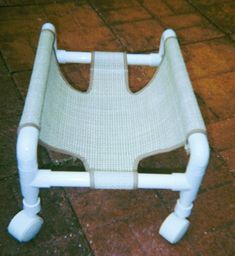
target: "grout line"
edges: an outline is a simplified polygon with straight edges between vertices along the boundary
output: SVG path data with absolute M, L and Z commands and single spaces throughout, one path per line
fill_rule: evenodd
M 163 0 L 162 2 L 176 15 L 177 15 L 177 13 L 169 4 L 169 3 Z M 182 13 L 180 14 L 184 14 L 186 13 Z
M 10 77 L 13 84 L 16 90 L 18 98 L 21 102 L 22 103 L 24 103 L 24 98 L 21 94 L 20 90 L 19 89 L 17 86 L 17 85 L 14 79 L 13 78 L 12 74 L 10 72 Z M 19 115 L 21 114 L 20 112 Z
M 4 66 L 5 67 L 7 72 L 8 72 L 9 75 L 10 73 L 10 71 L 7 65 L 7 63 L 3 55 L 1 49 L 0 52 L 0 57 Z
M 0 177 L 0 182 L 5 182 L 10 179 L 13 178 L 18 178 L 18 173 L 16 170 L 15 173 L 10 174 L 3 177 Z M 17 170 L 17 167 L 16 168 Z
M 80 222 L 79 223 L 79 218 L 76 213 L 70 200 L 67 194 L 67 190 L 66 192 L 65 188 L 62 188 L 63 192 L 64 190 L 66 200 L 69 205 L 72 212 L 76 220 L 76 224 L 79 230 L 81 230 L 82 236 L 83 236 L 85 241 L 86 241 L 86 246 L 88 250 L 89 248 L 89 253 L 92 253 L 89 255 L 94 255 L 94 253 L 90 245 L 89 240 L 88 240 L 84 231 Z
M 225 34 L 226 38 L 229 39 L 229 40 L 234 46 L 235 42 L 235 41 L 232 40 L 230 36 L 231 34 L 225 31 L 224 30 L 220 25 L 216 25 L 218 24 L 212 19 L 201 11 L 201 9 L 192 3 L 191 0 L 186 0 L 195 10 L 196 11 L 202 16 L 209 22 L 212 24 L 220 31 L 224 34 Z
M 111 32 L 114 36 L 114 37 L 119 43 L 122 49 L 126 49 L 126 45 L 123 44 L 123 43 L 118 36 L 115 31 L 112 27 L 105 19 L 100 11 L 96 9 L 94 5 L 88 0 L 88 2 L 91 7 L 97 14 L 99 16 L 106 26 Z
M 215 185 L 207 188 L 202 189 L 202 187 L 199 191 L 198 196 L 203 195 L 204 195 L 204 194 L 217 189 L 225 187 L 228 185 L 233 185 L 233 181 L 231 180 L 232 181 L 227 181 L 220 184 Z
M 63 1 L 56 1 L 56 0 L 52 2 L 40 3 L 27 3 L 29 4 L 25 3 L 19 4 L 5 5 L 1 5 L 0 3 L 0 8 L 12 8 L 23 7 L 21 8 L 28 7 L 32 7 L 37 6 L 39 7 L 49 5 L 60 4 L 64 4 L 64 2 L 73 3 L 74 1 L 67 1 L 61 2 Z M 84 4 L 79 4 L 79 6 L 85 5 L 87 3 L 82 3 Z M 77 2 L 78 2 L 80 1 L 75 1 Z
M 164 23 L 164 22 L 161 21 L 161 18 L 151 13 L 143 4 L 139 2 L 140 6 L 147 12 L 150 14 L 151 18 L 148 18 L 137 20 L 126 22 L 114 23 L 110 26 L 116 26 L 122 24 L 129 24 L 134 23 L 140 21 L 151 20 L 153 19 L 157 21 L 163 29 L 166 27 Z M 198 43 L 202 42 L 211 41 L 216 39 L 225 38 L 226 36 L 226 34 L 222 31 L 219 28 L 219 30 L 221 33 L 221 35 L 216 36 L 212 38 L 204 39 L 197 41 L 182 43 L 179 44 L 183 45 L 189 45 Z M 195 25 L 191 25 L 193 26 L 188 26 L 186 27 L 187 29 L 190 28 L 195 27 Z M 156 51 L 156 49 L 152 50 L 147 50 L 146 52 L 152 51 Z M 175 13 L 172 15 L 169 16 L 174 16 L 178 14 L 176 13 Z M 179 31 L 185 29 L 185 27 L 183 28 L 179 29 Z M 107 26 L 109 25 L 108 21 L 107 23 L 106 21 Z M 114 32 L 116 35 L 115 31 L 114 29 Z M 167 15 L 166 17 L 168 17 Z M 210 21 L 209 23 L 211 23 Z M 179 41 L 179 38 L 178 39 Z
M 141 242 L 138 237 L 133 230 L 129 225 L 129 223 L 127 223 L 128 226 L 130 231 L 135 239 L 135 240 L 139 246 L 140 249 L 144 255 L 148 255 L 148 251 L 146 251 L 146 250 Z
M 32 69 L 27 69 L 23 70 L 17 70 L 10 72 L 8 72 L 12 75 L 25 72 L 32 72 Z
M 116 26 L 126 24 L 130 24 L 139 22 L 144 21 L 154 20 L 153 19 L 153 17 L 149 17 L 145 18 L 141 18 L 133 20 L 127 21 L 129 20 L 125 21 L 109 22 L 107 20 L 108 25 L 109 23 L 112 28 L 112 26 Z
M 103 7 L 99 8 L 98 6 L 98 8 L 94 5 L 91 3 L 90 4 L 90 0 L 87 0 L 87 3 L 94 8 L 96 12 L 103 12 L 116 11 L 124 9 L 124 10 L 127 9 L 131 9 L 133 7 L 141 7 L 140 2 L 139 4 L 138 0 L 136 1 L 136 5 L 129 6 L 125 6 L 120 8 L 121 7 L 113 7 L 101 8 Z M 79 0 L 77 0 L 78 3 Z M 110 1 L 105 1 L 108 2 Z
M 7 74 L 6 75 L 10 77 L 11 81 L 12 82 L 17 93 L 17 96 L 20 101 L 23 101 L 23 98 L 20 92 L 20 91 L 17 86 L 13 78 L 13 76 L 14 72 L 10 72 L 10 71 L 5 60 L 1 51 L 0 52 L 0 57 L 2 60 L 3 64 L 5 67 L 7 71 Z
M 165 197 L 161 195 L 161 190 L 158 189 L 157 191 L 156 189 L 154 193 L 156 194 L 163 206 L 168 212 L 168 213 L 172 211 L 174 205 L 171 205 L 171 207 L 164 198 Z M 178 198 L 179 196 L 179 192 L 175 192 L 178 193 Z
M 231 73 L 235 71 L 235 68 L 231 68 L 233 69 L 229 69 L 224 71 L 220 71 L 213 73 L 210 74 L 206 76 L 202 76 L 197 78 L 190 79 L 193 81 L 198 81 L 204 79 L 209 79 L 220 76 L 224 74 Z
M 160 17 L 157 16 L 150 12 L 148 8 L 144 6 L 144 4 L 139 2 L 140 1 L 138 1 L 141 7 L 147 12 L 151 15 L 152 18 L 159 22 L 160 26 L 163 28 L 165 27 L 160 18 Z
M 212 38 L 204 39 L 203 39 L 199 41 L 190 42 L 186 43 L 181 43 L 180 41 L 180 45 L 185 46 L 192 45 L 200 43 L 208 42 L 213 41 L 219 39 L 224 39 L 222 38 L 226 39 L 228 37 L 225 35 L 220 35 L 222 36 L 217 36 Z M 178 40 L 181 41 L 183 40 Z
M 206 106 L 207 109 L 210 110 L 210 111 L 214 116 L 216 119 L 219 119 L 219 117 L 217 113 L 215 113 L 213 109 L 207 105 L 203 97 L 201 97 L 199 93 L 197 93 L 195 89 L 193 89 L 196 96 L 196 98 L 198 98 L 204 106 Z M 200 106 L 200 105 L 198 102 L 199 106 Z

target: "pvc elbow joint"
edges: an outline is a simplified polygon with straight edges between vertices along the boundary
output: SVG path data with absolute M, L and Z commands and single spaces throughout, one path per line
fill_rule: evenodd
M 197 133 L 190 135 L 190 136 L 188 140 L 189 141 L 190 153 L 190 158 L 189 165 L 199 169 L 205 169 L 208 164 L 210 152 L 208 141 L 206 135 L 202 133 Z
M 37 128 L 32 126 L 28 126 L 20 129 L 17 140 L 17 155 L 18 165 L 20 169 L 26 169 L 37 168 L 37 154 L 38 136 L 39 132 Z

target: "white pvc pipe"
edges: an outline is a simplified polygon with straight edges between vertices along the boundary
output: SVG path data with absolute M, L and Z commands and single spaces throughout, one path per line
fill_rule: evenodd
M 175 208 L 175 212 L 180 216 L 186 217 L 190 215 L 192 206 L 192 202 L 196 199 L 198 191 L 200 186 L 208 164 L 209 160 L 210 151 L 208 142 L 206 134 L 201 133 L 197 133 L 190 135 L 188 139 L 190 151 L 190 157 L 185 174 L 188 181 L 191 187 L 191 191 L 181 191 L 180 196 L 180 201 L 179 199 Z
M 88 172 L 79 172 L 59 171 L 43 170 L 39 170 L 33 181 L 31 185 L 35 187 L 48 187 L 48 188 L 53 186 L 72 187 L 90 187 L 90 177 Z
M 46 187 L 48 188 L 53 186 L 72 187 L 90 187 L 90 176 L 88 172 L 74 172 L 60 171 L 42 170 L 38 170 L 37 174 L 31 184 L 32 186 L 37 187 Z M 169 175 L 161 174 L 138 174 L 138 188 L 171 189 L 176 191 L 189 189 L 190 187 L 184 174 L 180 174 L 174 173 Z
M 201 133 L 195 133 L 191 135 L 190 135 L 188 139 L 190 151 L 190 158 L 189 162 L 188 167 L 191 171 L 195 172 L 195 174 L 200 176 L 200 175 L 204 174 L 205 168 L 207 167 L 209 159 L 210 151 L 209 145 L 208 142 L 207 137 L 205 134 Z
M 92 53 L 88 52 L 78 52 L 62 50 L 57 50 L 56 52 L 57 58 L 59 63 L 63 64 L 68 63 L 83 63 L 87 64 L 91 63 L 92 55 Z M 161 56 L 157 53 L 151 53 L 149 54 L 127 54 L 127 61 L 128 65 L 142 65 L 155 66 L 159 66 L 159 65 L 161 61 Z
M 38 197 L 39 189 L 30 187 L 29 183 L 30 184 L 34 178 L 36 174 L 38 169 L 37 158 L 37 149 L 39 132 L 36 127 L 28 126 L 20 128 L 18 135 L 17 142 L 17 160 L 19 172 L 21 188 L 21 191 L 24 198 L 24 207 L 29 204 L 35 206 L 38 210 L 40 206 L 38 203 Z M 31 207 L 31 211 L 32 209 L 35 207 Z
M 156 67 L 160 65 L 162 59 L 164 54 L 164 48 L 165 42 L 168 38 L 173 37 L 177 38 L 176 37 L 176 35 L 174 31 L 170 29 L 166 29 L 168 30 L 165 30 L 161 38 L 160 49 L 159 53 L 139 54 L 127 54 L 127 64 L 130 65 L 143 65 L 152 66 Z M 61 50 L 57 49 L 56 52 L 57 58 L 59 63 L 63 64 L 68 63 L 82 63 L 87 64 L 91 63 L 92 56 L 92 52 L 87 52 L 71 51 Z
M 21 170 L 25 171 L 37 169 L 37 148 L 38 142 L 39 130 L 35 127 L 30 126 L 27 126 L 20 128 L 19 133 L 17 139 L 17 145 L 16 149 L 17 155 L 18 168 Z
M 174 173 L 170 174 L 138 174 L 138 188 L 155 189 L 170 189 L 175 191 L 186 190 L 190 189 L 190 186 L 186 178 L 185 174 L 181 173 Z

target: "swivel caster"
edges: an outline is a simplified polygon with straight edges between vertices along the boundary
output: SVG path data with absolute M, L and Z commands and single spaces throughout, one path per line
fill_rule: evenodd
M 174 212 L 168 216 L 162 224 L 159 231 L 159 234 L 165 238 L 168 241 L 173 244 L 176 243 L 181 240 L 181 239 L 185 234 L 187 231 L 189 227 L 190 223 L 187 219 L 178 217 Z
M 43 219 L 37 215 L 31 215 L 24 210 L 22 210 L 14 216 L 14 217 L 11 221 L 8 227 L 8 232 L 19 241 L 22 242 L 26 242 L 30 240 L 36 236 L 40 229 L 43 223 Z

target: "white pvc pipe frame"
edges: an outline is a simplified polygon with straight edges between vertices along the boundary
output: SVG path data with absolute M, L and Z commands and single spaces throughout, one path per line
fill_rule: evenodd
M 37 166 L 37 150 L 39 131 L 36 127 L 28 126 L 20 129 L 17 141 L 17 153 L 18 167 L 20 171 L 21 184 L 30 184 L 30 186 L 35 188 L 60 186 L 65 187 L 90 187 L 90 176 L 88 172 L 76 172 L 43 170 L 39 170 Z M 195 179 L 195 176 L 202 177 L 208 163 L 209 155 L 209 148 L 206 135 L 201 133 L 196 133 L 189 136 L 188 140 L 190 152 L 190 157 L 186 172 L 184 173 L 160 174 L 138 174 L 138 188 L 159 189 L 169 189 L 177 191 L 189 190 L 198 185 Z M 188 169 L 192 171 L 187 172 Z M 113 188 L 111 186 L 107 188 Z
M 68 187 L 90 187 L 90 176 L 88 172 L 69 172 L 45 170 L 39 170 L 37 162 L 37 151 L 39 132 L 37 127 L 27 126 L 20 129 L 17 141 L 17 154 L 18 166 L 20 173 L 21 184 L 28 186 L 29 183 L 32 188 L 59 186 Z M 170 189 L 176 191 L 185 191 L 193 189 L 196 191 L 205 172 L 209 159 L 209 147 L 206 135 L 202 133 L 194 133 L 188 137 L 188 143 L 190 154 L 189 162 L 185 173 L 159 174 L 138 174 L 138 188 L 161 189 Z M 170 37 L 177 37 L 173 30 L 167 30 L 162 34 L 159 53 L 141 54 L 127 54 L 127 63 L 130 65 L 141 65 L 158 66 L 161 62 L 162 58 L 164 55 L 164 46 L 165 40 Z M 88 52 L 70 52 L 63 50 L 56 50 L 57 59 L 59 63 L 90 63 L 92 55 Z M 49 29 L 55 33 L 55 28 L 50 24 L 45 24 L 42 29 Z M 28 189 L 25 189 L 25 193 L 28 194 Z

